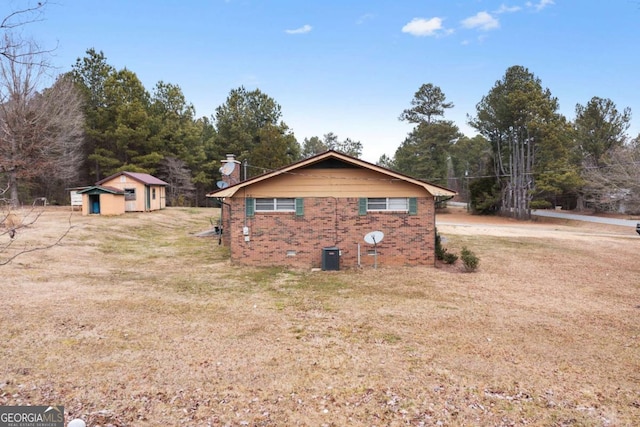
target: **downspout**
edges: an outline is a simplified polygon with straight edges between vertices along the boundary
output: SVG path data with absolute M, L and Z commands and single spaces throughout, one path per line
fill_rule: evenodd
M 433 202 L 432 207 L 433 211 L 431 228 L 433 231 L 434 244 L 433 259 L 433 267 L 437 266 L 436 265 L 436 258 L 435 247 L 437 236 L 436 212 L 435 204 L 436 196 L 433 196 Z
M 337 202 L 337 198 L 333 196 L 329 196 L 334 200 L 334 244 L 333 246 L 337 247 L 338 243 L 338 221 Z
M 223 232 L 225 228 L 223 225 L 223 212 L 225 204 L 228 208 L 229 212 L 229 224 L 231 221 L 231 216 L 232 214 L 231 205 L 225 202 L 224 203 L 224 198 L 217 198 L 217 200 L 221 203 L 220 222 L 220 231 L 218 243 L 220 246 L 222 243 L 222 238 Z

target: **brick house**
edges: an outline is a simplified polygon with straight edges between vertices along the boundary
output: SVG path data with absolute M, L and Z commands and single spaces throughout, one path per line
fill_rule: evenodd
M 435 265 L 435 202 L 437 197 L 449 198 L 455 195 L 454 191 L 416 179 L 341 153 L 331 150 L 274 171 L 243 181 L 239 180 L 239 167 L 222 166 L 221 170 L 232 171 L 226 179 L 230 185 L 210 193 L 206 196 L 221 200 L 221 242 L 229 247 L 232 263 L 259 266 L 286 266 L 302 268 L 324 268 L 329 256 L 338 253 L 339 266 L 349 268 L 360 266 L 402 266 Z M 364 240 L 365 234 L 380 230 L 385 236 L 375 247 Z M 224 163 L 239 163 L 230 156 Z

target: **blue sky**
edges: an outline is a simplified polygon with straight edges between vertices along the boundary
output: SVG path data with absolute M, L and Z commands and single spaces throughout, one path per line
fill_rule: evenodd
M 283 118 L 301 143 L 304 138 L 334 132 L 341 139 L 349 138 L 363 142 L 363 159 L 374 162 L 383 154 L 392 156 L 412 127 L 397 118 L 409 105 L 416 90 L 426 82 L 440 87 L 454 107 L 444 117 L 455 122 L 466 135 L 473 136 L 475 131 L 466 124 L 468 115 L 475 115 L 475 106 L 503 76 L 507 68 L 516 64 L 529 68 L 559 100 L 561 113 L 573 120 L 576 102 L 584 105 L 594 96 L 612 99 L 619 108 L 632 108 L 631 137 L 640 134 L 640 55 L 640 0 L 530 0 L 353 0 L 153 0 L 52 0 L 45 11 L 44 20 L 30 25 L 27 31 L 46 48 L 56 47 L 51 62 L 65 72 L 90 48 L 103 51 L 110 66 L 133 70 L 150 92 L 159 80 L 179 85 L 199 116 L 211 116 L 232 89 L 243 85 L 249 90 L 258 88 L 276 100 L 282 107 Z M 25 3 L 18 0 L 10 0 L 12 8 Z

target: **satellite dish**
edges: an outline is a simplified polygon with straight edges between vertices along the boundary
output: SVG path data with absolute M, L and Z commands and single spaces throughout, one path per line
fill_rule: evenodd
M 216 184 L 219 189 L 223 189 L 229 186 L 229 183 L 224 181 L 217 181 L 217 183 Z
M 235 162 L 227 162 L 219 169 L 220 173 L 224 175 L 228 176 L 235 170 L 236 164 Z
M 380 231 L 374 231 L 367 233 L 364 237 L 365 242 L 369 244 L 373 244 L 374 246 L 374 268 L 377 268 L 377 244 L 382 241 L 384 237 L 384 233 Z
M 369 233 L 367 233 L 364 237 L 364 239 L 366 243 L 375 245 L 383 240 L 384 236 L 384 233 L 380 231 L 373 231 Z

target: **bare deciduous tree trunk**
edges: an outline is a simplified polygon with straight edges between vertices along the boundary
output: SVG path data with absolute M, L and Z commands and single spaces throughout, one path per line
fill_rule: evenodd
M 633 214 L 640 214 L 640 145 L 630 145 L 610 150 L 601 166 L 594 161 L 586 163 L 583 169 L 583 177 L 586 183 L 584 187 L 585 199 L 597 210 Z
M 45 176 L 49 178 L 67 178 L 76 172 L 75 162 L 80 149 L 83 123 L 81 111 L 81 98 L 71 80 L 63 77 L 57 79 L 51 88 L 39 91 L 46 70 L 50 70 L 43 56 L 47 51 L 41 49 L 33 42 L 11 33 L 11 30 L 39 20 L 47 0 L 41 0 L 26 8 L 12 12 L 0 21 L 0 178 L 6 180 L 0 192 L 0 266 L 7 264 L 22 254 L 47 249 L 57 245 L 71 230 L 71 216 L 67 229 L 50 243 L 36 246 L 21 245 L 17 247 L 13 244 L 20 239 L 21 230 L 34 224 L 44 212 L 44 207 L 33 206 L 17 214 L 14 209 L 19 203 L 18 185 L 20 180 L 28 180 L 36 176 Z
M 195 187 L 191 180 L 191 172 L 184 161 L 171 157 L 163 159 L 162 172 L 162 176 L 164 180 L 170 184 L 167 190 L 167 197 L 168 201 L 171 206 L 182 206 L 192 199 L 195 191 Z
M 9 170 L 7 173 L 7 178 L 8 178 L 7 182 L 8 188 L 10 192 L 9 197 L 9 205 L 12 207 L 18 207 L 18 191 L 16 175 L 15 170 Z
M 81 97 L 71 80 L 64 76 L 58 78 L 50 88 L 39 91 L 39 87 L 43 82 L 48 67 L 44 59 L 38 60 L 33 54 L 16 52 L 9 48 L 10 57 L 20 57 L 24 62 L 16 62 L 0 56 L 0 171 L 8 175 L 10 201 L 12 205 L 18 205 L 18 181 L 27 181 L 36 176 L 46 176 L 57 179 L 68 179 L 76 173 L 82 141 L 83 121 L 81 110 Z M 18 45 L 12 41 L 11 35 L 5 34 L 4 46 Z M 31 52 L 37 51 L 33 44 L 25 44 Z

